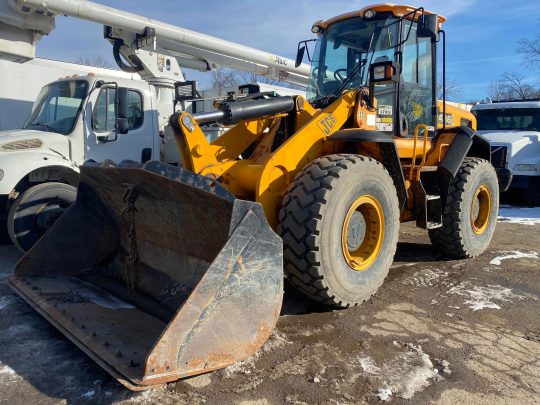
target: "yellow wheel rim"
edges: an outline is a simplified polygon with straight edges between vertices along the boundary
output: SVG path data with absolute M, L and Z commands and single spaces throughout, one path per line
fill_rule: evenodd
M 489 225 L 491 213 L 492 199 L 491 191 L 489 189 L 486 185 L 480 185 L 476 191 L 472 201 L 471 212 L 471 222 L 474 233 L 480 235 L 484 233 Z
M 356 271 L 363 271 L 370 267 L 376 259 L 381 249 L 384 233 L 384 219 L 382 207 L 376 198 L 370 195 L 364 195 L 355 200 L 349 209 L 345 218 L 342 230 L 342 249 L 345 260 L 351 268 Z M 350 235 L 357 232 L 359 227 L 364 228 L 363 237 L 359 243 L 353 243 L 355 238 Z M 358 222 L 362 222 L 362 226 L 358 226 Z M 352 224 L 354 229 L 350 229 Z

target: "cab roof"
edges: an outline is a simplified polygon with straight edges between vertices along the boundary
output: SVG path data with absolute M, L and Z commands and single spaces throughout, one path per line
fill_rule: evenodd
M 518 108 L 540 108 L 540 100 L 528 100 L 526 101 L 509 101 L 501 102 L 483 103 L 477 104 L 472 107 L 472 111 L 485 110 L 515 109 Z
M 416 10 L 418 7 L 407 5 L 398 5 L 391 3 L 383 3 L 365 7 L 360 10 L 347 13 L 328 19 L 316 21 L 313 25 L 317 25 L 325 29 L 330 25 L 334 23 L 356 17 L 363 17 L 367 11 L 384 12 L 390 12 L 396 17 L 402 17 Z M 444 16 L 439 16 L 438 20 L 439 22 L 439 29 L 442 25 L 446 20 Z M 425 14 L 436 14 L 434 13 L 424 9 Z M 415 19 L 416 21 L 420 15 L 417 15 Z

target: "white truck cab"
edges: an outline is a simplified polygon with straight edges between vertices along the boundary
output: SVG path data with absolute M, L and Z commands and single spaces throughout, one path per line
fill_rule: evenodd
M 512 175 L 511 189 L 520 189 L 525 190 L 524 195 L 527 203 L 531 205 L 540 205 L 540 100 L 530 100 L 526 101 L 509 101 L 484 103 L 473 106 L 471 110 L 477 118 L 478 132 L 490 142 L 492 150 L 492 163 L 497 167 L 504 167 L 510 170 Z
M 19 130 L 0 131 L 0 206 L 7 220 L 10 237 L 19 248 L 26 250 L 36 241 L 75 198 L 78 179 L 79 166 L 88 160 L 102 161 L 106 159 L 129 160 L 143 162 L 153 159 L 159 160 L 163 142 L 164 118 L 160 118 L 155 106 L 156 88 L 143 81 L 91 75 L 67 78 L 53 82 L 43 87 L 23 128 Z M 119 125 L 117 90 L 126 94 L 124 125 Z M 172 103 L 168 116 L 174 112 Z

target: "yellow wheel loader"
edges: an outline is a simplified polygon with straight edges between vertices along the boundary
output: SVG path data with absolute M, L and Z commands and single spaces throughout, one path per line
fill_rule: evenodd
M 344 308 L 362 303 L 376 292 L 388 273 L 396 249 L 400 223 L 410 221 L 427 230 L 434 247 L 457 259 L 480 255 L 489 244 L 495 228 L 498 209 L 498 178 L 490 162 L 490 145 L 467 126 L 446 126 L 445 104 L 436 102 L 437 52 L 445 19 L 418 7 L 379 5 L 313 24 L 315 49 L 307 53 L 313 63 L 306 97 L 270 97 L 261 93 L 243 101 L 221 101 L 215 113 L 179 113 L 170 118 L 184 166 L 176 167 L 153 161 L 143 165 L 131 163 L 90 163 L 82 167 L 77 201 L 19 263 L 10 284 L 39 312 L 129 389 L 141 389 L 228 366 L 256 352 L 270 335 L 281 309 L 284 274 L 304 295 L 332 307 Z M 216 122 L 233 127 L 225 134 L 209 144 L 200 127 Z M 309 40 L 299 44 L 298 64 L 308 50 Z

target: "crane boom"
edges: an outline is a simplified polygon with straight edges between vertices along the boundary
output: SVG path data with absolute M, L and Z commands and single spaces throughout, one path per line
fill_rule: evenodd
M 129 45 L 132 49 L 138 38 L 152 33 L 155 39 L 154 46 L 158 52 L 165 52 L 175 56 L 180 66 L 202 70 L 212 70 L 220 66 L 232 68 L 268 77 L 273 79 L 296 84 L 305 85 L 309 74 L 309 66 L 304 64 L 296 68 L 293 60 L 260 50 L 197 32 L 89 1 L 85 0 L 6 0 L 21 12 L 27 13 L 63 15 L 90 21 L 108 26 L 123 36 L 129 35 L 133 42 Z M 126 48 L 121 54 L 126 57 Z

